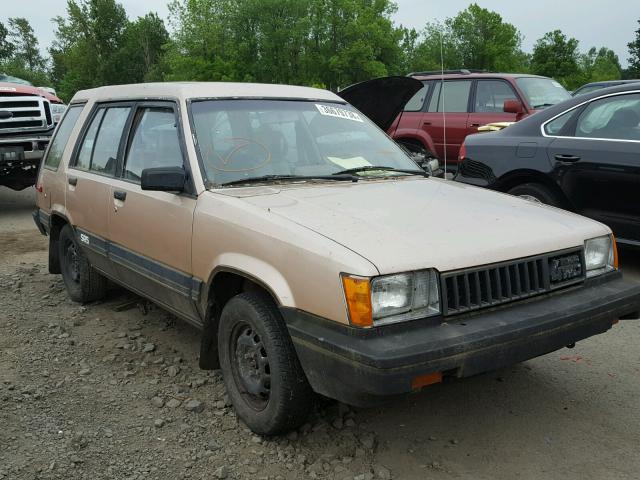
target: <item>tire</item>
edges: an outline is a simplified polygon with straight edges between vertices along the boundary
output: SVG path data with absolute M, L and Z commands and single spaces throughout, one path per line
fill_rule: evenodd
M 77 243 L 73 229 L 68 224 L 61 229 L 58 243 L 59 251 L 60 270 L 67 290 L 70 297 L 74 302 L 85 303 L 98 300 L 102 298 L 106 295 L 107 287 L 107 282 L 106 278 L 93 269 Z
M 276 435 L 296 428 L 304 423 L 313 405 L 314 395 L 301 366 L 281 315 L 271 299 L 261 292 L 241 293 L 227 302 L 221 314 L 218 332 L 218 348 L 221 367 L 228 395 L 238 415 L 254 433 L 264 435 Z
M 534 201 L 557 207 L 560 207 L 560 202 L 551 190 L 543 185 L 536 183 L 527 183 L 516 186 L 507 192 L 512 195 L 525 198 Z

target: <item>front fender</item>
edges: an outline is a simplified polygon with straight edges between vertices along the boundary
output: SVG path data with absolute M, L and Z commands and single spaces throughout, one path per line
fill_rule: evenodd
M 208 283 L 210 285 L 216 275 L 221 272 L 230 272 L 238 274 L 263 286 L 266 290 L 270 292 L 273 298 L 279 306 L 295 306 L 294 297 L 291 289 L 285 277 L 272 265 L 260 259 L 247 255 L 235 252 L 227 252 L 215 258 L 211 269 L 212 273 Z

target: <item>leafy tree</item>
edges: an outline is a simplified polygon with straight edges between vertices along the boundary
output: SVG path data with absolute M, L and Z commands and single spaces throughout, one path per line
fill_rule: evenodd
M 9 19 L 9 37 L 13 46 L 13 59 L 23 64 L 26 69 L 33 70 L 43 70 L 45 65 L 45 61 L 41 55 L 39 49 L 38 41 L 30 24 L 27 19 L 19 17 Z
M 504 22 L 499 14 L 480 7 L 476 4 L 471 4 L 468 8 L 449 21 L 455 44 L 462 60 L 462 64 L 467 68 L 495 71 L 510 71 L 516 69 L 521 69 L 521 49 L 522 37 L 516 27 L 511 24 Z
M 547 33 L 536 42 L 531 59 L 531 71 L 536 74 L 555 78 L 567 87 L 572 89 L 578 87 L 583 81 L 583 77 L 580 72 L 578 63 L 579 61 L 578 40 L 572 38 L 568 38 L 559 30 Z
M 54 63 L 53 67 L 54 75 L 59 80 L 58 91 L 67 100 L 78 90 L 108 84 L 126 83 L 126 77 L 122 72 L 117 53 L 121 45 L 123 34 L 128 22 L 124 8 L 113 0 L 67 0 L 67 18 L 59 17 L 53 18 L 57 26 L 56 39 L 50 51 Z
M 581 73 L 584 79 L 584 83 L 599 81 L 612 80 L 620 79 L 622 70 L 618 57 L 613 51 L 605 47 L 598 49 L 594 46 L 585 54 L 581 55 L 579 65 Z
M 164 53 L 163 47 L 169 40 L 169 35 L 162 20 L 156 13 L 149 13 L 143 17 L 139 17 L 135 22 L 128 23 L 124 30 L 121 40 L 121 44 L 116 56 L 120 71 L 119 76 L 121 80 L 130 83 L 162 80 L 163 66 L 161 59 Z
M 441 53 L 445 69 L 466 68 L 493 71 L 522 71 L 526 69 L 527 58 L 521 49 L 522 37 L 516 27 L 504 21 L 499 14 L 480 7 L 476 4 L 472 4 L 453 18 L 447 18 L 443 24 L 435 23 L 427 24 L 423 32 L 423 40 L 416 49 L 414 65 L 418 69 L 437 70 L 441 68 Z
M 0 21 L 0 62 L 8 60 L 13 56 L 14 46 L 8 38 L 9 32 L 6 26 Z
M 628 43 L 630 58 L 628 59 L 629 63 L 629 67 L 627 71 L 628 78 L 640 78 L 640 28 L 635 31 L 635 38 L 632 42 Z M 639 25 L 640 24 L 640 20 L 638 20 Z

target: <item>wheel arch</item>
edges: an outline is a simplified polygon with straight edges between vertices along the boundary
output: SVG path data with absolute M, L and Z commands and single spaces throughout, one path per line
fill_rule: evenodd
M 203 334 L 201 339 L 200 368 L 207 370 L 216 369 L 220 367 L 217 342 L 219 319 L 224 307 L 229 300 L 239 294 L 245 292 L 260 291 L 267 295 L 273 302 L 276 307 L 280 307 L 282 303 L 280 298 L 270 286 L 257 275 L 231 266 L 219 266 L 213 270 L 207 283 L 204 292 L 205 296 L 203 300 L 204 310 Z M 287 294 L 291 295 L 287 285 Z
M 63 214 L 57 211 L 52 211 L 50 218 L 49 244 L 48 267 L 49 273 L 54 274 L 61 274 L 61 268 L 59 254 L 59 247 L 58 249 L 60 232 L 64 226 L 70 223 L 67 217 Z
M 545 174 L 535 170 L 523 169 L 519 169 L 508 173 L 499 178 L 492 187 L 495 190 L 505 193 L 517 186 L 528 183 L 535 183 L 540 184 L 551 191 L 561 203 L 562 207 L 570 210 L 574 210 L 573 205 L 559 186 Z

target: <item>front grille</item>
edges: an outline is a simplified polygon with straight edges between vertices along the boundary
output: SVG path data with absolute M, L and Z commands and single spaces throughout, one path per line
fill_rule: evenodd
M 583 281 L 585 277 L 583 248 L 574 249 L 462 270 L 441 273 L 441 287 L 443 303 L 443 315 L 451 315 L 493 306 L 541 294 L 559 288 Z
M 53 127 L 53 122 L 50 107 L 48 100 L 40 97 L 27 95 L 18 96 L 13 94 L 7 95 L 8 92 L 0 92 L 0 113 L 9 111 L 10 115 L 0 115 L 0 134 L 17 133 L 48 130 Z

